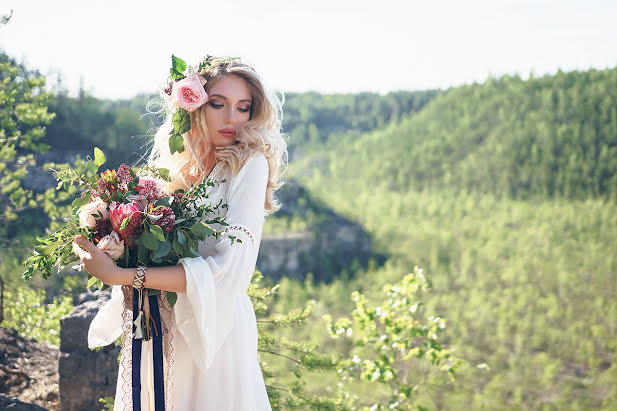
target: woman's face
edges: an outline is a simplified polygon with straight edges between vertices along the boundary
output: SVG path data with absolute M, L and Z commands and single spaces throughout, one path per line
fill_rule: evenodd
M 236 133 L 250 118 L 250 112 L 252 100 L 250 91 L 247 82 L 240 77 L 232 75 L 225 75 L 217 80 L 212 86 L 208 93 L 209 99 L 205 107 L 205 114 L 207 127 L 211 142 L 216 147 L 221 147 L 230 145 L 234 143 L 236 139 Z

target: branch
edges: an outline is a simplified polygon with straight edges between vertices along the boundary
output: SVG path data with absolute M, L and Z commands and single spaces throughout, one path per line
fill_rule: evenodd
M 301 364 L 301 361 L 279 353 L 267 350 L 258 350 L 258 351 L 271 354 L 280 356 L 288 359 L 299 364 Z

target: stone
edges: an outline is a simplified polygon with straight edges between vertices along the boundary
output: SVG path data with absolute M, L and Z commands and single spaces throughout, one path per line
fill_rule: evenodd
M 0 393 L 4 394 L 7 398 L 0 399 L 0 410 L 9 409 L 34 409 L 30 408 L 22 408 L 32 403 L 42 407 L 37 409 L 49 409 L 54 411 L 59 409 L 58 388 L 58 372 L 57 368 L 59 352 L 58 348 L 45 342 L 36 341 L 19 335 L 16 330 L 0 327 Z M 12 399 L 18 399 L 24 406 L 17 403 Z
M 47 411 L 48 409 L 35 404 L 24 402 L 14 397 L 4 394 L 0 393 L 0 410 L 13 411 Z
M 109 293 L 100 293 L 96 300 L 88 300 L 91 296 L 84 297 L 85 302 L 76 307 L 70 314 L 61 319 L 60 344 L 60 354 L 58 366 L 60 406 L 63 411 L 92 410 L 101 408 L 100 398 L 115 395 L 120 347 L 113 345 L 96 350 L 90 350 L 87 345 L 87 336 L 90 323 L 100 308 L 109 299 Z

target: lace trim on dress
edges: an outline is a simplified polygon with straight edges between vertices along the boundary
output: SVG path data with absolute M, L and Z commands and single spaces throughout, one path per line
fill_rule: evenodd
M 117 404 L 116 408 L 128 411 L 133 409 L 131 388 L 132 384 L 131 378 L 132 362 L 132 326 L 133 322 L 132 305 L 132 287 L 126 286 L 122 286 L 123 296 L 124 296 L 123 305 L 123 330 L 121 355 L 122 371 L 122 375 L 117 377 L 122 379 L 121 389 L 122 391 L 122 399 L 123 407 L 121 408 Z
M 123 329 L 121 357 L 122 367 L 122 374 L 117 377 L 122 378 L 122 382 L 121 386 L 123 407 L 120 409 L 128 411 L 133 410 L 132 397 L 132 333 L 133 317 L 132 308 L 133 288 L 130 286 L 122 286 L 124 298 L 123 305 Z M 165 410 L 173 410 L 173 400 L 172 395 L 173 389 L 174 337 L 172 332 L 173 320 L 173 311 L 168 302 L 164 291 L 158 295 L 159 309 L 162 324 L 163 336 L 163 360 L 165 399 Z
M 236 237 L 240 237 L 240 239 L 244 242 L 245 240 L 250 244 L 252 248 L 255 247 L 255 241 L 254 236 L 250 230 L 246 226 L 240 225 L 233 225 L 225 228 L 224 233 L 223 231 L 223 236 L 227 236 L 232 235 Z
M 214 182 L 217 181 L 218 176 L 223 168 L 225 164 L 223 161 L 218 161 L 210 172 L 207 177 L 207 180 L 210 180 Z

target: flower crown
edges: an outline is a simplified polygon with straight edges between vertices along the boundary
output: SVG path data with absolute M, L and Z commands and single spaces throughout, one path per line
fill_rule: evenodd
M 216 57 L 209 55 L 195 67 L 189 66 L 187 71 L 187 65 L 185 61 L 173 55 L 172 56 L 172 65 L 168 81 L 168 85 L 163 90 L 169 97 L 169 99 L 173 106 L 173 114 L 172 118 L 173 132 L 169 139 L 169 145 L 171 154 L 184 152 L 184 143 L 182 135 L 191 130 L 191 113 L 208 101 L 208 95 L 205 90 L 205 86 L 207 81 L 204 76 L 213 66 Z M 223 62 L 240 59 L 237 57 L 232 58 L 224 58 Z

